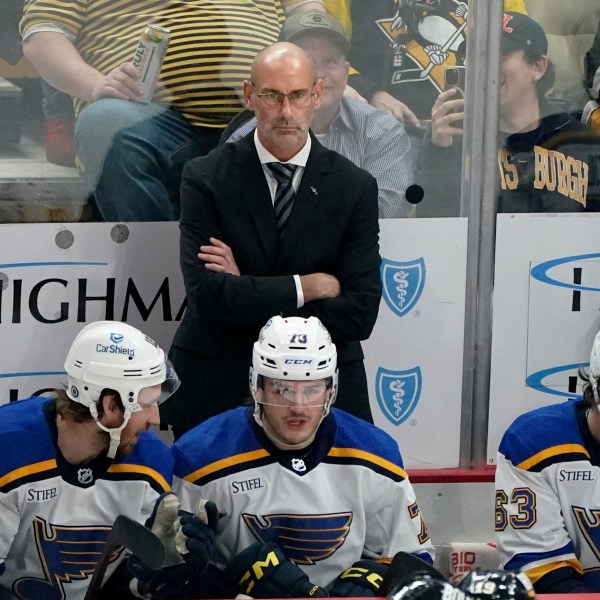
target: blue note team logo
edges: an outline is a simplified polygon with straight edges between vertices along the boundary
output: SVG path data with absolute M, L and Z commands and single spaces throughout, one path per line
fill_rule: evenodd
M 588 271 L 593 264 L 600 262 L 600 253 L 594 253 L 561 257 L 535 265 L 530 272 L 531 278 L 548 285 L 564 289 L 572 294 L 572 311 L 579 312 L 579 303 L 582 292 L 600 292 L 600 287 L 583 284 L 583 270 Z M 587 368 L 589 363 L 573 363 L 550 367 L 527 375 L 526 385 L 541 392 L 557 396 L 572 398 L 581 398 L 582 396 L 573 391 L 557 389 L 550 384 L 548 380 L 560 374 L 566 381 L 570 378 L 576 379 L 579 368 Z M 567 272 L 572 277 L 570 282 L 566 276 Z M 591 280 L 596 281 L 595 275 Z
M 393 371 L 380 367 L 377 372 L 376 379 L 376 396 L 379 407 L 386 418 L 395 425 L 399 425 L 408 419 L 414 410 L 420 398 L 422 386 L 422 375 L 419 367 L 402 371 Z
M 383 287 L 383 296 L 389 308 L 400 317 L 404 316 L 416 305 L 424 288 L 426 271 L 425 262 L 422 257 L 412 261 L 404 262 L 392 261 L 382 257 L 381 276 Z

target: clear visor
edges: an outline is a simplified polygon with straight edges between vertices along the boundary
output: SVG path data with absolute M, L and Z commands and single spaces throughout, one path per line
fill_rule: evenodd
M 273 379 L 265 377 L 261 403 L 266 405 L 277 406 L 284 406 L 299 405 L 315 407 L 324 406 L 329 398 L 329 388 L 330 378 L 324 379 L 308 381 L 290 381 L 277 379 Z
M 138 392 L 137 404 L 142 408 L 147 408 L 156 404 L 159 405 L 169 398 L 178 388 L 180 384 L 180 380 L 171 362 L 167 359 L 166 364 L 166 379 L 160 384 L 143 388 Z

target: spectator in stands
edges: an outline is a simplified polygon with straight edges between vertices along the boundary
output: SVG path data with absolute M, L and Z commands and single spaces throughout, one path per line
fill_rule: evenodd
M 544 97 L 553 84 L 553 68 L 546 56 L 548 47 L 546 35 L 537 22 L 525 14 L 511 12 L 503 14 L 502 55 L 500 71 L 500 101 L 498 167 L 501 173 L 497 212 L 565 212 L 596 210 L 599 191 L 597 177 L 594 173 L 590 159 L 599 153 L 598 139 L 588 127 L 546 101 Z M 441 93 L 433 106 L 431 127 L 426 136 L 419 162 L 417 179 L 424 188 L 425 194 L 422 206 L 436 216 L 456 216 L 459 211 L 462 134 L 464 100 L 456 88 Z
M 410 159 L 415 166 L 424 133 L 431 119 L 431 109 L 439 93 L 447 89 L 446 70 L 450 68 L 464 78 L 466 51 L 466 34 L 468 3 L 458 0 L 440 0 L 424 2 L 417 0 L 353 0 L 324 0 L 327 11 L 340 20 L 351 34 L 349 87 L 346 93 L 363 100 L 403 121 L 411 143 Z M 505 0 L 505 9 L 526 13 L 524 0 Z
M 219 524 L 213 559 L 239 586 L 237 591 L 255 598 L 377 596 L 391 558 L 400 550 L 425 561 L 424 568 L 432 564 L 435 552 L 396 442 L 382 430 L 332 406 L 337 396 L 336 348 L 319 319 L 275 316 L 261 329 L 253 348 L 249 383 L 254 403 L 220 414 L 193 429 L 174 444 L 174 487 L 185 511 L 210 497 L 224 514 Z M 262 564 L 264 571 L 252 570 Z
M 247 106 L 257 114 L 256 132 L 233 144 L 223 144 L 204 157 L 189 161 L 182 176 L 180 259 L 188 301 L 187 310 L 175 334 L 169 355 L 182 381 L 182 386 L 161 412 L 177 436 L 211 416 L 244 403 L 248 394 L 247 367 L 258 331 L 270 315 L 284 313 L 319 317 L 330 331 L 338 347 L 340 376 L 339 405 L 345 410 L 365 420 L 372 420 L 360 341 L 368 338 L 376 321 L 381 296 L 380 259 L 378 242 L 377 187 L 374 177 L 345 158 L 323 146 L 308 132 L 314 109 L 319 106 L 323 83 L 316 79 L 314 64 L 302 49 L 288 42 L 279 42 L 258 53 L 244 88 Z
M 429 121 L 432 106 L 439 93 L 445 90 L 445 70 L 447 66 L 464 68 L 466 48 L 465 40 L 468 3 L 456 0 L 439 0 L 435 2 L 374 0 L 330 0 L 324 0 L 327 11 L 339 20 L 352 35 L 349 59 L 353 68 L 349 80 L 349 85 L 374 106 L 391 114 L 410 127 L 419 126 L 419 120 Z M 505 0 L 505 9 L 509 11 L 526 12 L 524 0 Z
M 340 23 L 331 16 L 316 11 L 299 13 L 290 16 L 284 24 L 280 39 L 291 42 L 303 48 L 315 64 L 317 78 L 323 79 L 324 87 L 320 105 L 314 112 L 311 124 L 311 130 L 325 147 L 336 151 L 373 175 L 377 181 L 379 214 L 380 218 L 408 217 L 412 208 L 405 198 L 405 191 L 412 182 L 412 172 L 409 156 L 410 142 L 402 124 L 388 114 L 384 113 L 365 103 L 343 95 L 347 83 L 349 66 L 346 59 L 349 41 Z M 256 118 L 251 118 L 238 127 L 236 121 L 253 116 L 252 111 L 245 111 L 231 122 L 224 135 L 227 141 L 236 141 L 256 128 Z
M 581 120 L 600 134 L 600 22 L 591 48 L 586 54 L 584 61 L 585 85 L 591 98 L 584 108 Z
M 505 432 L 499 447 L 496 475 L 496 514 L 495 523 L 497 547 L 502 559 L 502 568 L 527 572 L 538 594 L 600 592 L 600 541 L 598 537 L 598 500 L 600 493 L 600 336 L 598 332 L 592 346 L 588 376 L 582 369 L 579 376 L 584 380 L 583 400 L 573 400 L 536 409 L 518 417 Z
M 26 0 L 21 27 L 24 52 L 43 78 L 56 88 L 74 97 L 78 117 L 75 134 L 77 155 L 89 186 L 104 218 L 109 221 L 124 220 L 155 221 L 177 219 L 180 173 L 186 160 L 206 153 L 217 144 L 222 129 L 241 108 L 241 88 L 255 53 L 277 39 L 284 16 L 283 8 L 315 6 L 314 0 L 270 0 L 228 5 L 199 0 L 182 3 L 157 0 L 135 0 L 124 4 L 113 1 L 89 3 L 85 12 L 76 0 Z M 140 73 L 131 62 L 141 35 L 147 24 L 158 24 L 172 33 L 161 74 L 162 86 L 156 91 L 152 103 L 137 103 L 141 93 Z

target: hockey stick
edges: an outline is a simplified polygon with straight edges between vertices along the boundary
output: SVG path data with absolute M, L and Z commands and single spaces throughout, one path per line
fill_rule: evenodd
M 108 536 L 102 556 L 97 564 L 85 596 L 83 600 L 97 600 L 99 592 L 103 582 L 104 576 L 116 549 L 120 546 L 126 547 L 151 570 L 158 570 L 162 567 L 165 557 L 165 550 L 162 541 L 148 529 L 141 524 L 123 515 L 119 515 L 116 519 Z

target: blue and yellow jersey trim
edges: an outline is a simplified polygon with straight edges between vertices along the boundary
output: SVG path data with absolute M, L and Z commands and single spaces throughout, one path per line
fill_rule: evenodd
M 324 462 L 335 464 L 362 465 L 380 474 L 396 481 L 402 481 L 408 478 L 406 471 L 398 465 L 390 461 L 370 452 L 354 448 L 346 448 L 334 447 L 330 449 Z
M 171 489 L 173 474 L 173 458 L 170 448 L 153 432 L 148 431 L 141 434 L 132 454 L 125 457 L 113 463 L 108 469 L 104 477 L 108 479 L 132 479 L 145 480 L 160 494 Z
M 574 559 L 570 560 L 565 560 L 551 563 L 533 568 L 534 569 L 525 569 L 526 574 L 528 575 L 532 583 L 534 584 L 550 572 L 566 568 L 575 570 L 578 574 L 583 575 L 584 572 L 582 567 L 578 560 Z
M 7 493 L 14 489 L 33 482 L 61 476 L 55 459 L 50 459 L 18 468 L 0 477 L 0 491 Z M 147 482 L 159 494 L 171 490 L 171 485 L 161 473 L 152 468 L 143 465 L 127 464 L 112 464 L 100 479 L 119 480 L 139 480 Z
M 517 464 L 517 468 L 534 472 L 539 472 L 553 464 L 560 463 L 583 460 L 590 460 L 590 454 L 583 445 L 574 443 L 572 444 L 562 444 L 548 448 L 539 452 L 527 459 Z
M 517 468 L 532 472 L 540 472 L 553 464 L 580 461 L 590 462 L 590 456 L 580 432 L 577 420 L 577 411 L 581 409 L 581 402 L 568 401 L 562 403 L 539 408 L 519 416 L 506 431 L 499 446 L 499 453 L 503 456 Z
M 7 473 L 0 478 L 0 491 L 6 493 L 23 485 L 37 481 L 47 479 L 51 477 L 59 475 L 57 463 L 55 459 L 51 459 L 23 466 Z
M 219 460 L 204 466 L 183 477 L 185 481 L 199 485 L 203 485 L 215 479 L 234 473 L 265 465 L 276 461 L 266 449 L 258 449 Z M 369 452 L 354 448 L 340 448 L 334 447 L 329 450 L 324 462 L 334 464 L 362 465 L 395 481 L 404 481 L 408 476 L 405 470 L 396 464 Z
M 152 468 L 143 465 L 129 464 L 113 464 L 108 469 L 103 479 L 114 480 L 125 480 L 127 481 L 138 480 L 147 482 L 157 493 L 161 494 L 171 490 L 171 485 L 161 473 Z
M 521 553 L 517 554 L 505 564 L 503 568 L 507 570 L 524 571 L 529 575 L 533 583 L 553 571 L 565 568 L 571 568 L 581 574 L 583 573 L 582 567 L 575 555 L 574 548 L 571 541 L 562 547 L 545 552 L 535 552 Z M 532 565 L 529 569 L 528 565 Z
M 171 449 L 175 460 L 175 475 L 185 481 L 198 485 L 204 485 L 213 480 L 250 469 L 262 467 L 278 462 L 278 457 L 268 449 L 262 447 L 253 431 L 253 416 L 250 410 L 241 406 L 211 419 L 208 425 L 202 425 L 189 432 L 174 444 Z M 323 462 L 328 464 L 361 465 L 395 481 L 402 481 L 407 478 L 397 444 L 387 433 L 342 411 L 333 409 L 329 428 L 335 433 L 330 443 L 323 436 L 323 443 L 328 445 L 323 450 Z
M 264 465 L 274 461 L 267 450 L 261 448 L 256 450 L 242 453 L 210 463 L 183 477 L 184 480 L 199 485 L 203 485 L 214 479 L 222 477 L 226 475 Z

